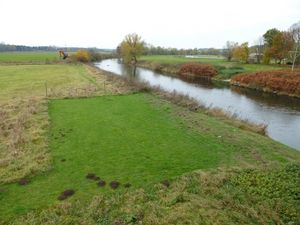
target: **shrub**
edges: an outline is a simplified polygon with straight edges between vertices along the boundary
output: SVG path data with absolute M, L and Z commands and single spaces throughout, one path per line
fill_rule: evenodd
M 267 89 L 270 91 L 284 93 L 291 95 L 300 96 L 300 71 L 295 72 L 287 71 L 262 71 L 260 72 L 250 73 L 246 73 L 240 74 L 234 77 L 231 82 L 242 86 L 250 87 L 258 89 Z
M 91 53 L 87 51 L 82 50 L 78 50 L 76 54 L 72 55 L 72 59 L 73 59 L 79 62 L 90 62 L 91 60 Z
M 187 63 L 189 64 L 184 64 L 180 67 L 179 72 L 180 75 L 192 75 L 199 76 L 212 77 L 216 75 L 217 74 L 217 70 L 211 65 L 207 64 Z

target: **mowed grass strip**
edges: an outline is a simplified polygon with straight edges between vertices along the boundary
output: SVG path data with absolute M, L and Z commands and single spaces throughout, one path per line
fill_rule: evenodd
M 144 186 L 177 176 L 196 169 L 216 168 L 219 163 L 231 155 L 232 149 L 215 140 L 213 136 L 198 133 L 187 128 L 180 119 L 172 117 L 163 107 L 156 107 L 149 103 L 149 96 L 144 94 L 136 94 L 127 96 L 101 97 L 85 99 L 57 100 L 50 101 L 49 109 L 51 124 L 51 131 L 49 135 L 51 152 L 53 160 L 53 169 L 49 172 L 31 179 L 27 185 L 23 186 L 18 184 L 2 185 L 0 195 L 1 202 L 0 207 L 0 218 L 7 218 L 22 214 L 31 209 L 37 209 L 58 202 L 57 198 L 61 192 L 67 189 L 75 189 L 75 195 L 70 199 L 83 198 L 88 198 L 102 191 L 112 191 L 107 184 L 105 188 L 99 188 L 94 181 L 86 179 L 87 173 L 94 173 L 108 183 L 114 180 L 122 184 L 129 183 L 135 188 Z M 121 186 L 118 190 L 125 190 Z
M 49 52 L 39 51 L 35 51 L 33 52 L 0 52 L 0 62 L 6 62 L 4 63 L 10 62 L 8 63 L 15 62 L 44 62 L 49 61 L 58 60 L 59 58 L 58 52 Z

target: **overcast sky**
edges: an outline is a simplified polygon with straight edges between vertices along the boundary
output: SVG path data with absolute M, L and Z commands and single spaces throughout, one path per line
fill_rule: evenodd
M 300 21 L 300 0 L 253 0 L 249 1 L 235 0 L 105 0 L 0 0 L 0 42 L 37 46 L 38 45 L 48 45 L 86 47 L 115 48 L 126 34 L 134 32 L 142 36 L 146 42 L 158 46 L 184 48 L 200 48 L 209 47 L 222 48 L 227 40 L 242 42 L 248 41 L 250 45 L 268 29 L 275 27 L 281 30 L 286 30 L 294 23 Z

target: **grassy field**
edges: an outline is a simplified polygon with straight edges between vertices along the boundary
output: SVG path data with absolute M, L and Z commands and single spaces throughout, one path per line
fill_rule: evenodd
M 82 88 L 89 85 L 90 81 L 86 77 L 87 72 L 83 66 L 76 65 L 2 65 L 0 67 L 0 166 L 0 183 L 12 182 L 24 176 L 38 173 L 49 169 L 51 165 L 47 144 L 48 115 L 46 98 L 46 82 L 47 84 L 47 93 L 49 96 L 67 92 L 67 89 L 75 85 Z
M 80 64 L 54 64 L 52 65 L 0 65 L 0 224 L 64 224 L 131 224 L 139 221 L 145 224 L 194 224 L 200 221 L 204 224 L 228 224 L 232 223 L 247 224 L 278 224 L 291 221 L 297 224 L 297 201 L 293 197 L 297 190 L 299 180 L 291 178 L 297 177 L 298 167 L 288 167 L 290 163 L 300 163 L 300 153 L 257 133 L 249 131 L 241 124 L 236 124 L 227 118 L 214 117 L 203 108 L 195 112 L 185 107 L 174 104 L 161 93 L 137 93 L 138 88 L 123 80 L 106 75 L 92 67 Z M 266 191 L 265 180 L 281 184 L 275 195 L 259 196 L 260 190 L 264 193 L 272 192 L 274 184 Z M 60 193 L 67 189 L 72 189 L 76 192 L 71 198 L 62 202 L 57 200 Z M 97 187 L 97 181 L 85 178 L 88 173 L 94 173 L 107 183 L 104 187 Z M 117 190 L 112 190 L 108 185 L 112 180 L 122 183 Z M 26 185 L 19 185 L 20 178 L 25 178 Z M 249 174 L 245 168 L 257 168 Z M 130 189 L 123 187 L 127 182 L 131 185 Z M 275 174 L 282 174 L 278 179 Z M 257 188 L 252 187 L 252 181 Z
M 59 57 L 58 52 L 44 52 L 40 51 L 42 52 L 0 52 L 0 63 L 11 63 L 16 62 L 20 63 L 25 62 L 44 62 L 49 61 L 49 62 L 54 60 L 55 61 L 59 60 Z
M 123 193 L 117 192 L 107 193 L 103 195 L 98 194 L 90 201 L 77 201 L 76 203 L 64 202 L 58 205 L 36 212 L 29 213 L 26 217 L 19 218 L 10 224 L 19 225 L 46 224 L 52 225 L 59 224 L 65 225 L 78 224 L 94 225 L 99 224 L 142 224 L 161 225 L 172 224 L 176 225 L 189 224 L 212 224 L 216 225 L 233 224 L 245 225 L 276 224 L 300 224 L 300 211 L 299 199 L 295 198 L 299 192 L 300 178 L 299 165 L 291 165 L 281 169 L 265 170 L 255 169 L 240 171 L 227 170 L 195 171 L 181 176 L 169 182 L 169 186 L 161 184 L 151 185 L 138 189 L 131 188 Z
M 47 83 L 48 89 L 65 89 L 69 87 L 78 87 L 86 85 L 90 83 L 92 78 L 86 75 L 86 69 L 81 65 L 20 65 L 16 66 L 10 65 L 5 66 L 0 66 L 0 100 L 14 98 L 14 97 L 37 96 L 45 96 L 45 84 Z
M 35 174 L 49 169 L 51 164 L 48 152 L 47 144 L 48 118 L 48 107 L 46 99 L 46 85 L 48 98 L 81 97 L 118 93 L 123 92 L 124 87 L 118 86 L 118 82 L 114 82 L 114 84 L 103 76 L 91 72 L 90 68 L 82 65 L 58 64 L 60 65 L 1 65 L 0 68 L 0 184 L 8 182 L 15 181 L 23 176 Z
M 245 64 L 237 62 L 229 62 L 225 59 L 220 57 L 211 58 L 213 57 L 193 58 L 189 58 L 182 56 L 168 56 L 152 55 L 150 56 L 142 56 L 140 59 L 140 64 L 143 66 L 148 66 L 153 69 L 154 69 L 160 66 L 168 68 L 169 67 L 175 67 L 175 70 L 169 69 L 170 72 L 176 72 L 181 64 L 188 63 L 201 63 L 210 64 L 214 65 L 217 69 L 219 73 L 216 79 L 228 79 L 232 76 L 239 73 L 246 72 L 250 72 L 270 70 L 282 69 L 282 67 L 275 65 L 253 64 Z M 168 69 L 165 70 L 168 72 Z
M 113 180 L 118 180 L 121 184 L 130 183 L 135 188 L 144 187 L 163 180 L 168 180 L 185 173 L 198 169 L 208 169 L 220 167 L 241 166 L 248 164 L 260 166 L 266 162 L 269 166 L 300 160 L 300 155 L 288 148 L 274 142 L 267 138 L 254 133 L 240 130 L 234 136 L 228 135 L 236 129 L 223 122 L 204 114 L 188 115 L 184 118 L 176 116 L 178 108 L 166 103 L 160 103 L 159 99 L 150 95 L 140 94 L 115 97 L 111 96 L 86 99 L 56 100 L 51 101 L 49 108 L 51 127 L 49 145 L 52 162 L 52 170 L 42 175 L 32 178 L 32 182 L 25 186 L 21 186 L 17 184 L 2 185 L 1 199 L 2 203 L 0 207 L 1 217 L 6 218 L 19 215 L 34 209 L 39 209 L 58 202 L 57 198 L 60 193 L 66 189 L 74 189 L 76 193 L 73 199 L 89 199 L 97 193 L 111 191 L 110 188 L 98 188 L 96 182 L 87 180 L 85 176 L 89 173 L 94 173 L 108 183 Z M 190 122 L 195 123 L 195 120 L 202 121 L 202 127 L 191 129 Z M 252 143 L 251 148 L 245 147 L 248 142 Z M 202 132 L 210 127 L 210 132 Z M 124 191 L 124 187 L 120 187 L 120 192 Z M 253 152 L 253 145 L 257 149 Z

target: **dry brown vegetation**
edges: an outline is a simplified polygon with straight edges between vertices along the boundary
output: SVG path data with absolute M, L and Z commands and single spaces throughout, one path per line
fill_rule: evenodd
M 207 64 L 192 63 L 182 64 L 179 70 L 179 74 L 182 76 L 187 76 L 212 77 L 216 75 L 217 75 L 218 71 L 212 66 L 213 65 Z
M 275 92 L 281 94 L 285 94 L 293 96 L 297 96 L 300 97 L 300 71 L 290 72 L 292 71 L 260 71 L 262 72 L 248 73 L 243 73 L 236 76 L 232 79 L 231 83 L 237 85 L 243 86 L 251 88 L 263 90 L 269 92 Z
M 0 150 L 0 183 L 3 183 L 15 181 L 20 178 L 28 175 L 47 170 L 49 168 L 50 162 L 47 151 L 47 140 L 46 136 L 48 121 L 46 101 L 37 97 L 22 98 L 24 99 L 18 98 L 11 101 L 0 104 L 0 143 L 1 141 Z

